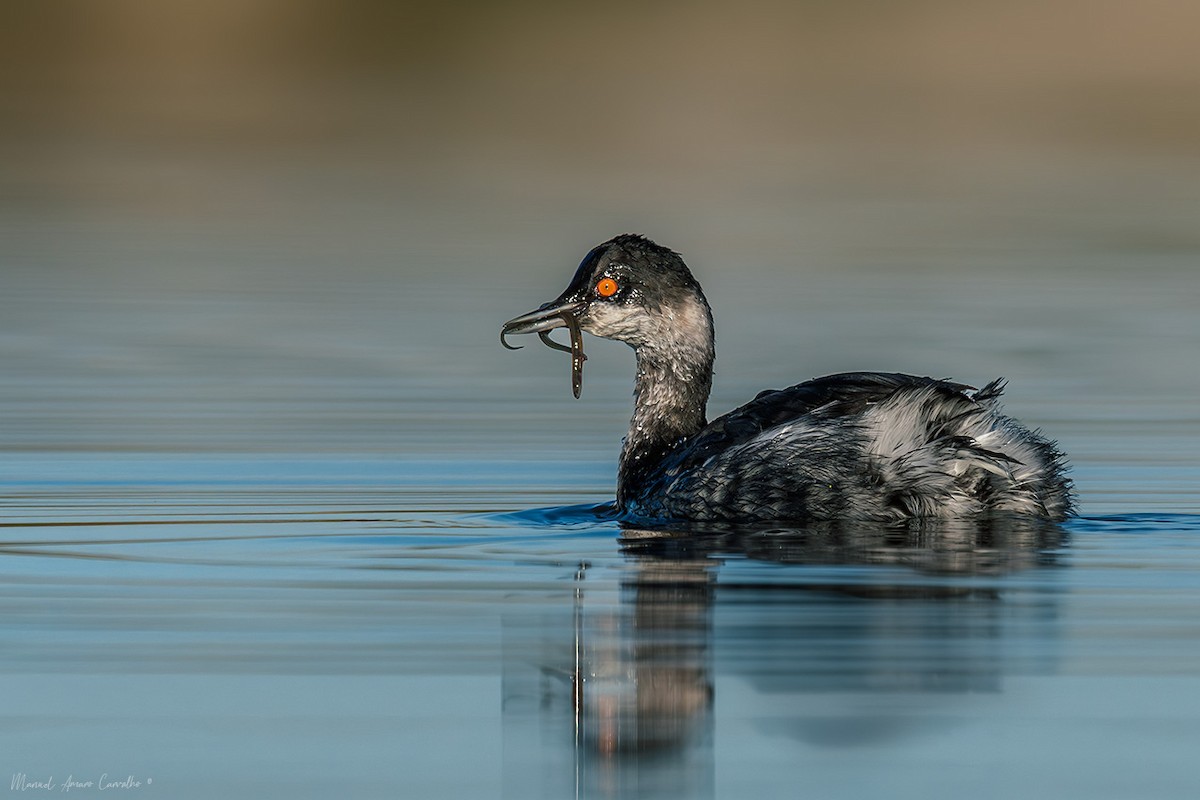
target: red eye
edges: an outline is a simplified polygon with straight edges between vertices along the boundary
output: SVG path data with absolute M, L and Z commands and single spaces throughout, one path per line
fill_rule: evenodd
M 619 286 L 615 280 L 606 277 L 601 279 L 595 287 L 596 293 L 603 297 L 611 297 L 617 293 Z

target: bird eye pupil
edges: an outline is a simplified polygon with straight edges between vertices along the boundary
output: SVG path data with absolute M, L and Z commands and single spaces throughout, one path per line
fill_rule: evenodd
M 618 290 L 618 284 L 612 278 L 602 278 L 595 287 L 598 294 L 604 297 L 612 297 Z

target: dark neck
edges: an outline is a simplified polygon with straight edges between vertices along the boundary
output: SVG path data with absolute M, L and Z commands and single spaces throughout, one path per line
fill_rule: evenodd
M 638 489 L 659 464 L 668 451 L 681 440 L 698 432 L 706 425 L 706 404 L 711 389 L 713 356 L 711 322 L 701 336 L 694 337 L 694 341 L 673 342 L 666 348 L 643 345 L 636 348 L 637 362 L 634 412 L 622 451 L 618 476 L 618 502 L 623 505 L 635 497 Z

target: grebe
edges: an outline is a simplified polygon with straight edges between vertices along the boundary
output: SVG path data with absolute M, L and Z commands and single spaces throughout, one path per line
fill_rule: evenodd
M 856 372 L 818 378 L 784 389 L 763 391 L 749 403 L 709 423 L 705 418 L 714 358 L 713 317 L 704 293 L 679 254 L 638 235 L 622 234 L 590 250 L 558 299 L 504 324 L 500 342 L 509 334 L 538 333 L 546 345 L 572 353 L 572 386 L 579 397 L 584 356 L 581 331 L 630 344 L 636 354 L 635 408 L 619 461 L 617 503 L 624 518 L 647 520 L 757 522 L 849 519 L 887 522 L 1008 512 L 1061 521 L 1073 512 L 1073 494 L 1063 455 L 1052 442 L 999 412 L 998 401 L 1005 383 L 999 379 L 979 390 L 943 380 L 892 373 Z M 570 329 L 571 348 L 556 343 L 547 332 L 560 326 Z

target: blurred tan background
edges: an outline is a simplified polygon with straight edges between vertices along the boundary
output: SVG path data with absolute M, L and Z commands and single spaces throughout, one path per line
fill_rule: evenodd
M 303 228 L 319 220 L 329 232 L 425 235 L 433 225 L 457 232 L 455 247 L 479 240 L 520 242 L 535 234 L 552 253 L 629 227 L 728 257 L 748 241 L 767 257 L 819 264 L 878 257 L 873 247 L 893 247 L 898 226 L 918 241 L 961 224 L 1045 236 L 1095 237 L 1102 250 L 1119 244 L 1198 250 L 1200 235 L 1190 223 L 1200 210 L 1200 6 L 1189 0 L 1055 0 L 1000 2 L 850 0 L 650 3 L 430 2 L 53 0 L 0 5 L 0 200 L 8 212 L 36 207 L 116 214 L 126 209 L 195 227 Z M 929 262 L 928 245 L 916 253 L 895 252 L 898 265 Z M 1069 221 L 1070 230 L 1047 231 L 1051 209 Z

